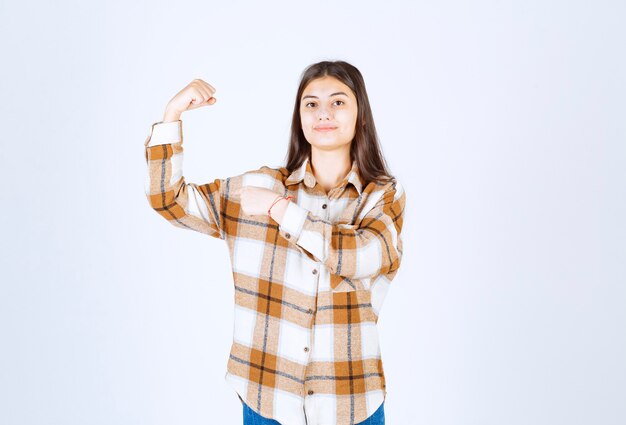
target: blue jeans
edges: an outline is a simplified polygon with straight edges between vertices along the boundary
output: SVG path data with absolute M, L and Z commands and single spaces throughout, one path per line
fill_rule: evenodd
M 252 409 L 247 404 L 243 403 L 243 425 L 282 425 L 275 420 L 266 418 L 260 415 Z M 355 425 L 385 425 L 384 408 L 384 402 L 370 417 Z

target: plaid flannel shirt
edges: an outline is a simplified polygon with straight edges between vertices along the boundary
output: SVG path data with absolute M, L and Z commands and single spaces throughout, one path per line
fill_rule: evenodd
M 239 175 L 202 184 L 186 183 L 182 173 L 183 155 L 182 125 L 180 121 L 153 123 L 145 145 L 148 172 L 145 189 L 150 206 L 173 225 L 225 240 L 230 253 L 235 295 L 233 341 L 225 377 L 243 401 L 263 416 L 274 419 L 285 425 L 352 425 L 364 421 L 380 407 L 386 396 L 385 380 L 377 331 L 378 316 L 389 286 L 399 268 L 402 252 L 401 230 L 404 216 L 405 192 L 397 180 L 383 185 L 373 182 L 364 187 L 355 163 L 342 182 L 328 193 L 316 182 L 308 159 L 292 174 L 284 167 L 262 167 Z M 280 225 L 266 215 L 247 215 L 242 212 L 239 199 L 230 193 L 243 186 L 264 187 L 284 196 L 292 195 Z

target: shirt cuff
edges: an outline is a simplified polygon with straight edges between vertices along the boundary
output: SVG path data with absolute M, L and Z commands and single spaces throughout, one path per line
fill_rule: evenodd
M 288 200 L 288 205 L 285 211 L 279 226 L 279 231 L 285 238 L 294 242 L 294 243 L 298 240 L 306 219 L 309 212 L 308 210 L 298 205 L 294 202 Z
M 170 122 L 159 122 L 152 124 L 151 133 L 145 146 L 152 146 L 166 144 L 179 143 L 182 139 L 182 129 L 181 120 Z

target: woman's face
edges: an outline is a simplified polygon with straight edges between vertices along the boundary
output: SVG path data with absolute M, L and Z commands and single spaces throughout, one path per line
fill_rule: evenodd
M 303 132 L 308 142 L 316 148 L 324 150 L 333 150 L 350 144 L 354 137 L 358 110 L 356 97 L 349 87 L 334 77 L 326 76 L 311 81 L 304 89 L 300 101 L 300 115 Z

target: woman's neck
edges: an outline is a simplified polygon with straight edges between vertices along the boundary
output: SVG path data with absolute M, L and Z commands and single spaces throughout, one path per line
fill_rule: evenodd
M 327 194 L 342 181 L 349 172 L 352 165 L 350 157 L 349 146 L 348 148 L 341 151 L 336 150 L 330 151 L 325 151 L 313 149 L 311 153 L 311 166 L 316 180 L 322 187 Z

